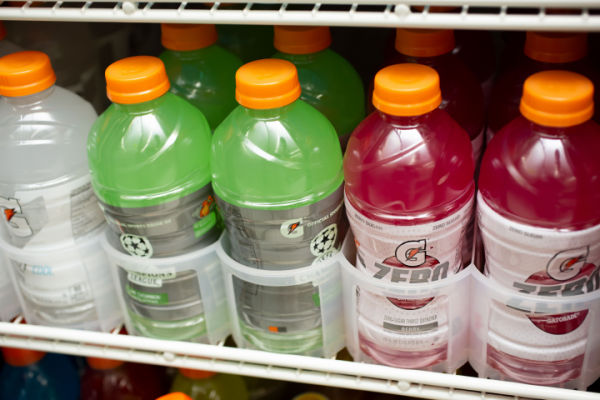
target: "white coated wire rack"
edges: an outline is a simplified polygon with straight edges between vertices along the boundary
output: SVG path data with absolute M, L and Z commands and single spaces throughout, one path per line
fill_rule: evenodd
M 447 400 L 517 400 L 534 399 L 557 400 L 600 400 L 600 393 L 596 393 L 537 386 L 455 375 L 415 370 L 400 369 L 383 366 L 328 359 L 274 353 L 184 342 L 170 341 L 123 335 L 18 324 L 18 319 L 15 323 L 0 323 L 0 346 L 25 348 L 50 352 L 106 358 L 150 364 L 197 369 L 320 385 L 394 394 L 419 398 Z
M 130 0 L 119 2 L 105 0 L 85 1 L 66 0 L 62 1 L 30 0 L 26 2 L 5 2 L 0 8 L 0 19 L 9 20 L 79 21 L 100 22 L 141 22 L 154 23 L 167 22 L 233 24 L 269 24 L 392 27 L 484 29 L 519 30 L 524 29 L 578 31 L 600 31 L 600 0 L 524 0 L 401 0 L 397 1 L 383 0 L 323 0 L 315 3 L 304 0 L 263 0 L 259 3 L 249 3 L 238 0 L 231 0 L 226 3 L 211 3 L 201 0 L 181 1 L 177 0 L 162 0 L 155 2 L 138 2 Z M 432 6 L 452 6 L 457 8 L 451 10 L 433 9 Z

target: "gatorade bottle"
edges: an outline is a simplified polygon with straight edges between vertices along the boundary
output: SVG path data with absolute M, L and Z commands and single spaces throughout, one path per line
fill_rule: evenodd
M 417 63 L 433 67 L 439 74 L 442 93 L 444 94 L 440 108 L 446 110 L 450 115 L 469 135 L 472 145 L 474 159 L 476 164 L 481 155 L 484 137 L 484 103 L 482 90 L 478 80 L 474 74 L 453 51 L 455 44 L 454 34 L 452 30 L 435 30 L 405 29 L 397 28 L 395 46 L 397 53 L 392 63 Z
M 296 66 L 302 90 L 301 99 L 315 107 L 328 118 L 335 128 L 340 140 L 343 150 L 352 131 L 365 115 L 365 92 L 360 77 L 352 65 L 337 53 L 329 49 L 331 38 L 329 27 L 274 26 L 274 46 L 279 52 L 272 57 L 288 60 Z
M 211 130 L 215 129 L 237 104 L 235 100 L 235 72 L 243 63 L 238 57 L 216 44 L 217 40 L 217 32 L 214 25 L 174 24 L 161 24 L 162 44 L 167 50 L 161 54 L 160 58 L 164 63 L 171 85 L 171 92 L 180 95 L 202 111 L 209 123 Z
M 207 120 L 200 111 L 185 100 L 169 92 L 169 83 L 163 63 L 156 57 L 140 56 L 123 59 L 112 64 L 106 69 L 107 95 L 113 103 L 97 120 L 91 130 L 88 141 L 88 154 L 93 186 L 112 232 L 111 239 L 117 247 L 136 257 L 162 257 L 176 255 L 213 242 L 219 233 L 210 183 L 209 158 L 211 135 Z
M 219 39 L 219 44 L 239 57 L 245 63 L 256 60 L 270 57 L 276 51 L 273 47 L 273 30 L 272 26 L 266 25 L 230 25 L 220 24 L 216 27 Z M 259 4 L 253 4 L 253 10 L 264 8 Z M 227 3 L 221 3 L 221 8 L 227 8 Z M 238 5 L 229 4 L 233 7 Z
M 488 113 L 488 124 L 486 138 L 488 143 L 494 135 L 507 124 L 519 116 L 519 104 L 525 79 L 536 72 L 559 69 L 572 71 L 585 75 L 594 82 L 600 82 L 598 75 L 593 69 L 587 58 L 587 34 L 568 32 L 559 33 L 541 32 L 527 32 L 524 48 L 524 56 L 520 57 L 519 62 L 511 68 L 507 68 L 498 78 L 493 88 L 491 101 Z
M 246 64 L 236 72 L 236 99 L 240 104 L 217 129 L 213 140 L 211 162 L 214 191 L 227 228 L 231 257 L 242 264 L 261 269 L 278 270 L 304 267 L 328 258 L 338 251 L 343 233 L 342 218 L 342 185 L 343 181 L 341 149 L 334 128 L 326 118 L 310 105 L 299 99 L 301 90 L 295 66 L 286 60 L 265 59 Z M 243 335 L 258 348 L 273 351 L 300 353 L 322 346 L 321 315 L 318 299 L 318 289 L 310 283 L 287 287 L 273 287 L 254 285 L 235 278 L 234 283 Z
M 248 395 L 244 381 L 241 377 L 236 375 L 222 374 L 209 371 L 186 369 L 180 368 L 171 388 L 171 391 L 184 393 L 190 396 L 192 400 L 228 400 L 232 399 L 239 400 L 248 400 Z
M 81 380 L 81 399 L 90 400 L 154 400 L 166 391 L 164 383 L 164 372 L 156 366 L 126 363 L 122 361 L 89 357 L 87 361 L 88 366 Z
M 377 73 L 374 83 L 373 104 L 377 110 L 368 116 L 356 129 L 350 138 L 344 160 L 346 210 L 357 246 L 356 267 L 370 276 L 389 282 L 419 283 L 437 281 L 461 270 L 461 248 L 472 207 L 474 194 L 472 153 L 467 133 L 440 107 L 442 100 L 438 75 L 433 68 L 417 64 L 400 64 L 387 67 Z M 359 345 L 362 351 L 380 363 L 405 368 L 426 368 L 447 358 L 447 299 L 443 296 L 418 300 L 387 298 L 361 289 L 358 306 Z M 401 319 L 408 321 L 404 323 L 390 323 Z
M 68 357 L 60 354 L 47 354 L 42 352 L 24 349 L 2 348 L 5 363 L 0 374 L 0 398 L 14 400 L 29 400 L 33 399 L 56 400 L 79 400 L 79 379 L 74 365 Z
M 563 71 L 545 71 L 534 74 L 525 81 L 520 106 L 521 115 L 504 127 L 489 145 L 483 160 L 479 179 L 478 218 L 486 255 L 486 270 L 491 279 L 503 286 L 531 295 L 563 297 L 566 303 L 575 295 L 598 289 L 600 253 L 600 159 L 597 154 L 600 147 L 600 126 L 590 120 L 593 114 L 593 85 L 590 80 L 579 74 Z M 495 318 L 499 323 L 489 329 L 488 364 L 515 380 L 543 385 L 558 384 L 578 377 L 582 370 L 587 335 L 594 334 L 586 310 L 562 314 L 548 310 L 542 313 L 528 314 L 513 308 L 498 307 Z
M 13 245 L 25 249 L 39 249 L 44 246 L 69 245 L 85 235 L 102 227 L 103 219 L 91 188 L 85 149 L 86 136 L 96 116 L 91 105 L 76 95 L 54 84 L 56 78 L 48 57 L 43 52 L 25 51 L 0 58 L 0 119 L 3 129 L 0 138 L 0 208 L 3 212 L 3 224 Z
M 175 393 L 170 393 L 166 395 L 160 397 L 155 400 L 193 400 L 192 398 L 183 393 L 179 392 L 173 392 Z

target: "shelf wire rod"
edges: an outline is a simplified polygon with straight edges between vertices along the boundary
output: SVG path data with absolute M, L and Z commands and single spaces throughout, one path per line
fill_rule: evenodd
M 315 4 L 312 9 L 311 11 L 313 16 L 314 17 L 318 12 L 321 6 L 321 3 L 315 3 Z
M 252 2 L 248 2 L 244 8 L 242 12 L 244 16 L 247 16 L 251 9 L 253 5 L 253 3 Z
M 57 1 L 52 8 L 53 12 L 54 13 L 55 13 L 59 10 L 63 3 L 63 1 L 61 0 L 62 1 Z
M 211 8 L 209 12 L 212 16 L 218 9 L 221 3 L 219 2 L 215 2 Z
M 143 14 L 147 14 L 147 12 L 151 9 L 154 4 L 153 2 L 147 2 L 142 11 Z
M 177 13 L 180 14 L 184 11 L 187 5 L 187 1 L 182 1 L 180 4 L 180 5 L 177 10 Z

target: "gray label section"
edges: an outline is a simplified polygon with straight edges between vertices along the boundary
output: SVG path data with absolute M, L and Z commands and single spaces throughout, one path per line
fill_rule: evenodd
M 153 287 L 139 284 L 129 278 L 129 272 L 119 266 L 119 277 L 124 300 L 129 310 L 141 316 L 158 321 L 176 321 L 191 318 L 204 312 L 197 275 L 196 271 L 190 270 L 178 272 L 175 277 L 168 279 L 160 279 L 160 285 Z
M 100 203 L 106 217 L 109 227 L 114 234 L 110 241 L 114 247 L 132 255 L 140 257 L 162 257 L 173 256 L 187 252 L 193 247 L 202 247 L 215 241 L 221 231 L 216 223 L 216 213 L 212 188 L 209 184 L 197 191 L 184 197 L 155 206 L 136 208 L 126 208 L 116 207 Z
M 383 328 L 394 331 L 401 334 L 411 334 L 427 332 L 438 328 L 438 323 L 434 322 L 426 324 L 413 326 L 405 325 L 400 325 L 394 324 L 387 322 L 383 322 Z
M 310 284 L 282 287 L 273 287 L 251 284 L 243 281 L 233 275 L 233 281 L 239 317 L 246 324 L 252 327 L 275 333 L 298 332 L 312 330 L 321 327 L 321 315 L 318 288 Z
M 283 210 L 260 210 L 239 207 L 228 203 L 217 197 L 217 203 L 225 220 L 230 246 L 230 256 L 242 264 L 263 269 L 292 269 L 307 266 L 329 257 L 338 251 L 347 227 L 344 217 L 343 200 L 343 184 L 337 190 L 327 197 L 313 204 L 296 208 Z

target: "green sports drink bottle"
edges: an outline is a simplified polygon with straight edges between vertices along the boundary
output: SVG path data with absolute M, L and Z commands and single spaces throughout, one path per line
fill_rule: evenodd
M 236 99 L 240 104 L 215 131 L 211 157 L 211 166 L 215 195 L 227 229 L 230 256 L 244 265 L 260 269 L 278 270 L 304 267 L 329 258 L 338 251 L 342 232 L 343 178 L 341 149 L 334 129 L 330 122 L 313 107 L 300 99 L 300 87 L 295 66 L 286 60 L 265 59 L 247 63 L 236 72 Z M 322 345 L 321 314 L 317 288 L 310 283 L 286 287 L 269 287 L 246 282 L 234 277 L 234 287 L 241 330 L 245 339 L 255 347 L 270 351 L 307 354 Z
M 211 133 L 206 119 L 200 111 L 184 99 L 168 92 L 169 84 L 163 63 L 157 57 L 139 56 L 123 59 L 112 64 L 106 69 L 107 93 L 113 104 L 95 121 L 88 138 L 88 155 L 92 184 L 110 228 L 109 241 L 114 247 L 135 257 L 168 257 L 182 254 L 202 247 L 215 241 L 219 234 L 213 194 L 210 183 L 209 157 Z M 180 340 L 192 339 L 202 334 L 204 330 L 203 310 L 200 300 L 196 272 L 142 276 L 132 271 L 119 271 L 123 291 L 133 324 L 145 335 L 166 338 L 171 331 Z
M 214 25 L 208 24 L 161 24 L 162 43 L 166 50 L 160 56 L 165 66 L 171 85 L 171 92 L 183 97 L 202 111 L 209 123 L 211 130 L 215 129 L 237 104 L 235 100 L 235 71 L 242 65 L 242 61 L 232 53 L 216 44 L 217 40 L 217 32 Z
M 177 392 L 189 395 L 192 400 L 248 400 L 248 392 L 244 380 L 241 376 L 218 373 L 209 371 L 186 369 L 180 368 L 173 382 L 171 389 L 172 392 Z
M 288 60 L 296 65 L 302 90 L 301 99 L 312 105 L 325 115 L 335 127 L 343 149 L 345 149 L 349 136 L 358 124 L 365 116 L 365 94 L 362 82 L 357 72 L 349 62 L 337 53 L 329 49 L 331 42 L 329 27 L 276 26 L 274 30 L 274 45 L 278 52 L 272 57 Z

